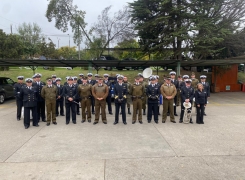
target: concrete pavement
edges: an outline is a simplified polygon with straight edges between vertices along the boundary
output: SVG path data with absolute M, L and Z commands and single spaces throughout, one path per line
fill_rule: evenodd
M 52 125 L 48 127 L 43 121 L 39 123 L 40 127 L 35 127 L 31 126 L 28 130 L 24 129 L 23 120 L 16 122 L 16 109 L 13 101 L 0 105 L 0 169 L 1 179 L 85 179 L 94 180 L 98 179 L 115 180 L 134 179 L 139 180 L 166 179 L 245 179 L 245 125 L 244 121 L 245 113 L 245 102 L 244 93 L 241 92 L 237 93 L 225 93 L 211 94 L 211 98 L 206 110 L 207 115 L 204 119 L 205 125 L 170 123 L 168 118 L 165 124 L 147 123 L 145 115 L 142 124 L 131 124 L 131 116 L 127 114 L 127 119 L 128 125 L 125 126 L 121 121 L 118 125 L 113 125 L 114 119 L 114 115 L 107 114 L 108 123 L 106 126 L 101 122 L 95 126 L 88 122 L 81 124 L 81 116 L 77 116 L 77 125 L 72 124 L 66 125 L 64 117 L 57 117 L 58 126 Z M 176 110 L 180 115 L 180 106 Z M 193 112 L 193 119 L 195 123 L 195 116 Z M 158 120 L 161 122 L 161 115 Z M 175 119 L 178 121 L 179 117 Z

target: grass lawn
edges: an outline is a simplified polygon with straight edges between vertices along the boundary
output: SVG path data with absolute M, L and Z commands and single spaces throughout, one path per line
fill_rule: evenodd
M 79 77 L 79 73 L 87 74 L 89 70 L 85 70 L 80 68 L 75 68 L 71 70 L 68 70 L 64 68 L 57 68 L 53 71 L 48 70 L 44 70 L 42 67 L 38 67 L 35 72 L 37 73 L 41 73 L 42 75 L 42 81 L 46 81 L 44 80 L 54 74 L 62 78 L 62 82 L 64 82 L 66 76 L 75 76 Z M 3 77 L 8 77 L 16 81 L 18 76 L 22 75 L 26 78 L 30 77 L 31 78 L 34 72 L 30 69 L 26 69 L 24 68 L 20 69 L 19 67 L 10 67 L 10 71 L 0 71 L 0 76 Z M 102 69 L 97 74 L 102 75 L 106 73 L 110 75 L 111 76 L 113 76 L 117 74 L 121 74 L 128 77 L 129 81 L 132 82 L 134 81 L 134 77 L 139 73 L 143 73 L 143 70 L 125 70 L 119 71 L 115 69 L 111 71 L 110 71 Z M 200 79 L 199 78 L 201 74 L 203 74 L 207 75 L 207 79 L 210 83 L 211 77 L 211 73 L 201 72 L 203 73 L 196 72 L 196 78 Z M 160 81 L 164 80 L 163 79 L 163 75 L 168 75 L 170 71 L 159 70 L 158 74 L 160 77 Z M 181 71 L 181 75 L 185 74 L 190 75 L 192 71 Z M 95 74 L 98 72 L 94 69 L 91 73 Z M 154 69 L 152 74 L 156 75 L 157 73 Z

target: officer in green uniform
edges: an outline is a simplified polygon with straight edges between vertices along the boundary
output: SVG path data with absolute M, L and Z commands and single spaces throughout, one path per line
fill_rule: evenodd
M 138 120 L 140 124 L 144 123 L 142 121 L 142 100 L 144 97 L 145 92 L 145 88 L 142 84 L 142 83 L 139 82 L 140 78 L 138 75 L 136 78 L 135 76 L 135 83 L 131 86 L 130 93 L 131 97 L 132 95 L 133 107 L 133 111 L 132 124 L 135 124 L 137 116 L 136 118 L 136 113 L 138 110 Z
M 100 109 L 101 111 L 103 124 L 107 124 L 106 113 L 105 111 L 106 107 L 106 97 L 107 97 L 109 92 L 108 87 L 107 85 L 103 83 L 103 78 L 99 76 L 98 75 L 98 80 L 96 84 L 92 87 L 92 93 L 95 100 L 95 118 L 94 125 L 98 123 L 100 114 Z
M 142 102 L 143 115 L 146 115 L 146 104 L 147 100 L 146 91 L 148 84 L 148 83 L 144 81 L 144 78 L 142 74 L 140 73 L 137 75 L 140 77 L 139 82 L 141 83 L 145 90 L 144 91 Z
M 127 83 L 127 90 L 128 94 L 126 98 L 126 101 L 128 110 L 128 114 L 131 114 L 130 110 L 131 96 L 130 94 L 129 96 L 129 92 L 131 88 L 132 84 L 129 82 L 128 81 L 127 77 L 125 76 L 123 77 L 123 81 L 126 85 Z
M 90 124 L 91 122 L 91 103 L 92 89 L 92 85 L 88 83 L 87 82 L 87 77 L 83 77 L 82 80 L 82 84 L 79 85 L 77 89 L 78 96 L 80 97 L 81 106 L 82 110 L 82 121 L 80 122 L 84 123 L 86 120 L 86 110 L 87 112 L 87 119 Z
M 163 110 L 162 121 L 164 124 L 167 118 L 167 112 L 169 108 L 170 116 L 170 121 L 174 123 L 176 123 L 174 115 L 174 105 L 173 107 L 174 101 L 174 97 L 175 97 L 177 92 L 176 89 L 175 85 L 172 83 L 171 82 L 171 78 L 169 75 L 166 79 L 166 81 L 161 87 L 161 93 L 163 97 Z
M 49 126 L 51 121 L 51 113 L 52 115 L 52 120 L 53 124 L 57 125 L 56 118 L 56 98 L 58 94 L 58 91 L 56 86 L 52 84 L 52 80 L 51 78 L 47 78 L 47 85 L 44 86 L 41 91 L 41 95 L 45 100 L 47 115 L 47 126 Z
M 197 85 L 199 82 L 199 80 L 195 78 L 195 74 L 196 73 L 192 72 L 191 77 L 192 82 L 191 83 L 191 87 L 194 88 L 195 92 L 197 89 Z

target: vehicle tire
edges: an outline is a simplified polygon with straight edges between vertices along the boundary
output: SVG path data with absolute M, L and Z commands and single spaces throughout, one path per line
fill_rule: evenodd
M 4 94 L 0 94 L 0 104 L 3 104 L 5 100 L 5 95 Z
M 129 71 L 131 69 L 125 69 Z

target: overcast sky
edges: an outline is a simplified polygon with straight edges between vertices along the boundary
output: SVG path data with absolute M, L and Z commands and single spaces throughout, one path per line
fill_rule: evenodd
M 58 44 L 58 40 L 59 38 L 59 47 L 69 45 L 69 37 L 67 34 L 73 35 L 70 27 L 67 33 L 64 33 L 54 27 L 54 21 L 50 22 L 49 23 L 45 15 L 48 3 L 48 0 L 0 0 L 0 29 L 7 33 L 10 33 L 10 25 L 12 24 L 13 29 L 13 33 L 17 32 L 16 30 L 18 26 L 24 22 L 29 23 L 33 23 L 34 22 L 38 24 L 42 29 L 43 34 L 51 38 L 56 45 L 57 48 Z M 112 5 L 112 9 L 111 10 L 112 14 L 120 9 L 129 2 L 133 2 L 135 0 L 73 0 L 73 4 L 75 4 L 82 10 L 86 11 L 85 21 L 88 23 L 88 26 L 96 22 L 98 16 L 105 7 Z M 70 37 L 71 46 L 75 46 L 72 37 Z

